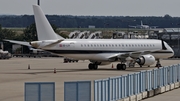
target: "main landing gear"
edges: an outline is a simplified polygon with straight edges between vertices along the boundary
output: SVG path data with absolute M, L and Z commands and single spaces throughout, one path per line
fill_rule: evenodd
M 117 70 L 126 70 L 126 65 L 124 64 L 117 64 Z
M 94 63 L 90 63 L 88 66 L 89 69 L 92 70 L 97 70 L 98 69 L 98 65 Z
M 97 70 L 98 68 L 98 64 L 94 63 L 90 63 L 88 66 L 89 70 Z M 117 64 L 117 70 L 126 70 L 126 64 Z

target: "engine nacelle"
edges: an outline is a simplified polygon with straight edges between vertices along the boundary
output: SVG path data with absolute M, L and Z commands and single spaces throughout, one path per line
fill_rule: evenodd
M 136 59 L 136 61 L 139 65 L 143 65 L 148 66 L 154 64 L 155 62 L 156 61 L 154 56 L 149 54 L 147 55 L 143 55 Z

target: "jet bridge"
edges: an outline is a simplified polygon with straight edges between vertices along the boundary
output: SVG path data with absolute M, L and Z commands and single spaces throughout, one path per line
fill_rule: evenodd
M 89 37 L 90 31 L 82 31 L 84 32 L 80 32 L 77 38 L 80 39 L 87 39 Z
M 97 31 L 92 33 L 91 33 L 89 37 L 87 38 L 90 39 L 101 39 L 102 37 L 102 32 L 101 31 Z
M 70 39 L 74 39 L 77 38 L 80 32 L 81 31 L 74 31 L 70 33 L 69 36 Z

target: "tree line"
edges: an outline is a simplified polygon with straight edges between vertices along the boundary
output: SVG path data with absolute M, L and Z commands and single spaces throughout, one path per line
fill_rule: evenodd
M 53 24 L 57 26 L 59 28 L 86 28 L 90 25 L 92 25 L 96 27 L 97 28 L 126 28 L 130 25 L 139 25 L 142 20 L 143 22 L 143 23 L 148 25 L 151 26 L 157 26 L 160 28 L 180 27 L 180 17 L 171 17 L 171 16 L 167 14 L 161 17 L 151 16 L 80 16 L 62 15 L 46 15 L 51 24 Z M 22 27 L 24 28 L 34 23 L 34 16 L 32 15 L 19 15 L 21 16 L 13 15 L 6 15 L 8 16 L 3 15 L 5 16 L 0 16 L 0 23 L 2 26 L 3 27 Z

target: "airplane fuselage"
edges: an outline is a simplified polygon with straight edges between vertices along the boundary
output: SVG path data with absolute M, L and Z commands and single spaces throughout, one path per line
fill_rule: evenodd
M 125 53 L 129 52 L 148 51 L 155 51 L 150 53 L 157 59 L 162 58 L 167 58 L 173 56 L 173 51 L 167 43 L 165 41 L 164 43 L 167 50 L 162 50 L 162 44 L 161 40 L 147 39 L 64 39 L 64 41 L 62 41 L 50 47 L 43 47 L 49 44 L 58 41 L 56 40 L 51 40 L 41 41 L 37 41 L 38 43 L 38 47 L 36 48 L 42 48 L 42 49 L 59 55 L 62 56 L 68 57 L 81 60 L 93 60 L 104 61 L 108 61 L 108 57 L 117 54 Z

